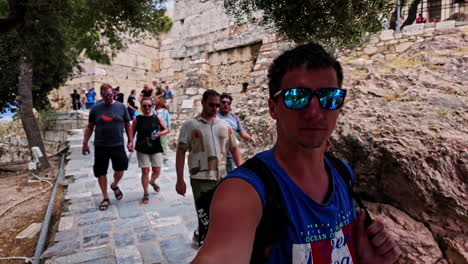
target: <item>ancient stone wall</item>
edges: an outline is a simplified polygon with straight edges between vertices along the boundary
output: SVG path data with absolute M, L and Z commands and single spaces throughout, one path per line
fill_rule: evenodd
M 80 65 L 84 70 L 80 73 L 77 72 L 75 77 L 67 82 L 64 86 L 57 90 L 53 90 L 49 95 L 50 100 L 53 108 L 62 111 L 71 111 L 72 107 L 70 94 L 76 89 L 84 98 L 84 93 L 90 88 L 94 88 L 97 92 L 99 97 L 99 87 L 104 83 L 108 83 L 115 87 L 119 86 L 121 92 L 125 93 L 125 101 L 133 88 L 139 91 L 143 89 L 143 83 L 151 84 L 152 80 L 157 79 L 158 75 L 161 71 L 161 67 L 159 57 L 159 39 L 149 39 L 136 41 L 128 39 L 127 43 L 128 47 L 124 52 L 118 54 L 112 61 L 112 65 L 103 65 L 87 59 Z
M 386 30 L 383 31 L 374 35 L 366 45 L 357 49 L 345 51 L 342 54 L 347 57 L 359 57 L 359 59 L 382 60 L 382 59 L 389 60 L 404 52 L 415 43 L 421 42 L 434 36 L 448 34 L 454 31 L 458 31 L 467 32 L 468 24 L 467 22 L 457 22 L 452 20 L 435 23 L 419 24 L 415 24 L 404 27 L 402 31 Z
M 75 111 L 77 112 L 66 112 L 52 113 L 45 118 L 41 125 L 41 134 L 44 144 L 45 149 L 48 155 L 55 154 L 65 148 L 68 132 L 73 129 L 82 129 L 87 123 L 88 112 Z M 9 124 L 3 124 L 0 128 L 1 132 L 0 139 L 0 165 L 19 162 L 31 161 L 31 156 L 28 142 L 20 121 L 16 121 Z

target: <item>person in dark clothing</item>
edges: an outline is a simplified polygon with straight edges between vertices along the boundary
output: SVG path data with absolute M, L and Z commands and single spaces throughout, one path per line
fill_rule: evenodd
M 91 153 L 88 144 L 93 131 L 95 130 L 94 145 L 94 159 L 93 172 L 98 181 L 103 197 L 103 199 L 99 206 L 99 210 L 104 211 L 109 207 L 110 203 L 109 197 L 107 191 L 107 172 L 110 159 L 112 162 L 112 167 L 114 172 L 112 184 L 110 186 L 114 193 L 116 200 L 122 200 L 123 194 L 118 185 L 124 174 L 124 171 L 128 169 L 128 160 L 124 145 L 123 129 L 125 128 L 126 134 L 128 138 L 127 147 L 129 152 L 133 152 L 133 143 L 132 132 L 128 112 L 123 104 L 114 100 L 112 86 L 106 83 L 101 85 L 101 94 L 103 103 L 96 104 L 90 112 L 88 124 L 85 129 L 82 150 L 82 154 L 87 155 Z
M 132 121 L 135 114 L 135 113 L 138 109 L 138 108 L 135 103 L 136 97 L 135 99 L 136 91 L 134 88 L 132 91 L 131 89 L 131 93 L 127 100 L 127 107 L 130 117 L 130 118 Z
M 154 92 L 152 88 L 151 90 L 147 84 L 144 84 L 144 88 L 141 92 L 138 100 L 141 102 L 143 98 L 147 98 L 147 97 L 151 98 L 154 106 Z
M 114 100 L 118 101 L 122 103 L 124 102 L 124 94 L 122 93 L 120 93 L 120 88 L 119 86 L 114 89 Z
M 153 187 L 156 192 L 160 192 L 160 187 L 155 182 L 158 177 L 159 177 L 162 163 L 162 157 L 163 149 L 161 144 L 160 137 L 169 133 L 167 127 L 161 117 L 153 114 L 152 111 L 153 107 L 151 98 L 145 96 L 141 101 L 142 111 L 142 115 L 137 116 L 134 120 L 132 125 L 133 131 L 132 139 L 137 134 L 136 144 L 137 158 L 139 166 L 142 172 L 142 184 L 144 192 L 142 203 L 149 203 L 148 183 Z M 151 147 L 141 146 L 145 142 L 151 142 Z M 152 169 L 151 179 L 148 180 L 150 165 Z
M 79 110 L 81 107 L 81 101 L 80 94 L 77 93 L 76 89 L 74 89 L 72 95 L 71 93 L 72 102 L 72 106 L 73 110 Z

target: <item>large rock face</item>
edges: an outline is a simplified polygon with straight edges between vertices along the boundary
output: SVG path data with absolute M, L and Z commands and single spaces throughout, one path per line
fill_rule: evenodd
M 468 222 L 467 212 L 466 185 L 468 170 L 468 115 L 468 36 L 460 31 L 450 34 L 438 35 L 410 45 L 403 53 L 392 56 L 376 56 L 372 59 L 348 56 L 341 58 L 345 73 L 345 87 L 349 89 L 349 94 L 332 139 L 332 151 L 352 165 L 358 175 L 357 189 L 365 199 L 373 216 L 382 218 L 404 252 L 398 263 L 468 263 L 466 226 Z M 267 88 L 263 86 L 234 98 L 234 111 L 242 120 L 244 127 L 258 139 L 260 146 L 255 149 L 241 142 L 241 146 L 246 157 L 272 146 L 276 136 L 274 121 L 269 116 L 267 106 Z
M 351 163 L 359 176 L 359 189 L 368 199 L 378 203 L 391 204 L 428 228 L 433 235 L 443 253 L 443 257 L 450 263 L 468 263 L 468 243 L 466 231 L 468 206 L 466 195 L 468 168 L 468 100 L 468 35 L 461 33 L 442 35 L 411 45 L 407 51 L 391 60 L 361 62 L 352 58 L 343 59 L 348 82 L 344 85 L 350 89 L 348 98 L 332 142 L 335 151 Z M 436 256 L 431 247 L 422 246 L 429 240 L 413 235 L 413 248 L 409 248 L 402 263 L 436 263 L 435 261 L 412 257 L 416 245 L 422 245 L 416 249 L 424 256 Z M 405 233 L 413 233 L 414 226 L 402 218 L 392 227 L 399 238 L 405 240 Z M 396 209 L 389 208 L 389 215 L 394 215 Z

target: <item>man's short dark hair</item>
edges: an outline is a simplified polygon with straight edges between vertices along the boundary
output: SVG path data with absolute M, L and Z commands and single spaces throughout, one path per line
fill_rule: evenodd
M 209 96 L 215 96 L 219 97 L 221 95 L 218 92 L 212 89 L 209 89 L 204 92 L 202 97 L 202 101 L 206 101 L 207 100 Z
M 227 93 L 222 93 L 220 96 L 220 100 L 223 100 L 225 98 L 229 99 L 231 103 L 233 100 L 233 99 L 231 95 Z
M 343 79 L 343 72 L 340 64 L 333 56 L 326 52 L 324 48 L 321 45 L 313 43 L 301 45 L 285 52 L 275 59 L 271 65 L 268 72 L 268 79 L 269 95 L 271 99 L 275 93 L 281 89 L 281 82 L 285 74 L 290 71 L 297 68 L 304 67 L 307 69 L 317 70 L 331 67 L 336 71 L 339 89 L 341 88 Z
M 103 83 L 100 88 L 100 90 L 101 94 L 102 94 L 104 90 L 111 89 L 113 90 L 112 86 L 110 84 L 104 83 Z

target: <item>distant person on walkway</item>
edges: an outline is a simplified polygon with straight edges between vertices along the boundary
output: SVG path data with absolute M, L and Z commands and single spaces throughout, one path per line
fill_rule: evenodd
M 165 96 L 166 102 L 167 104 L 171 104 L 173 101 L 174 96 L 173 95 L 172 91 L 169 90 L 169 86 L 167 84 L 165 87 Z
M 138 111 L 138 107 L 135 102 L 136 100 L 136 91 L 137 90 L 133 89 L 127 100 L 127 109 L 129 113 L 130 119 L 133 120 L 134 116 L 136 111 Z
M 86 109 L 90 109 L 95 105 L 96 101 L 95 102 L 96 93 L 93 88 L 90 88 L 86 94 L 86 104 L 85 102 Z
M 81 99 L 80 94 L 76 91 L 78 90 L 74 89 L 72 95 L 71 93 L 72 102 L 72 106 L 73 110 L 77 110 L 81 109 Z
M 151 112 L 153 107 L 151 98 L 146 97 L 141 100 L 142 115 L 137 115 L 132 124 L 133 132 L 132 139 L 137 134 L 137 138 L 135 146 L 137 153 L 137 160 L 142 172 L 141 180 L 144 192 L 142 203 L 149 203 L 148 183 L 153 187 L 156 192 L 160 192 L 160 186 L 154 181 L 159 177 L 162 163 L 162 155 L 163 149 L 161 145 L 161 136 L 165 135 L 169 133 L 168 129 L 160 116 L 155 115 Z M 150 165 L 152 169 L 151 179 L 148 180 Z
M 229 94 L 223 93 L 220 97 L 220 101 L 221 105 L 218 114 L 217 112 L 217 117 L 221 118 L 227 122 L 235 133 L 236 140 L 238 135 L 251 144 L 255 147 L 256 143 L 255 139 L 246 132 L 243 127 L 239 119 L 235 114 L 231 113 L 231 106 L 233 99 Z M 227 155 L 226 168 L 228 173 L 234 169 L 234 165 L 231 153 L 228 151 Z
M 164 88 L 163 90 L 158 82 L 159 81 L 153 80 L 152 85 L 153 83 L 153 88 L 155 92 L 155 100 L 156 102 L 160 99 L 158 98 L 164 98 L 165 94 Z
M 128 160 L 124 146 L 124 140 L 122 132 L 125 127 L 128 140 L 127 147 L 130 152 L 133 152 L 133 146 L 132 129 L 129 122 L 130 118 L 126 107 L 121 103 L 114 100 L 112 86 L 104 83 L 101 87 L 101 94 L 103 102 L 98 104 L 91 109 L 88 125 L 85 129 L 82 150 L 83 155 L 88 155 L 90 151 L 88 143 L 95 127 L 96 131 L 94 141 L 94 164 L 93 168 L 94 174 L 97 179 L 103 195 L 103 200 L 99 206 L 99 210 L 103 211 L 107 209 L 110 203 L 107 191 L 107 171 L 110 159 L 112 162 L 112 167 L 115 172 L 113 182 L 109 187 L 114 191 L 115 199 L 120 200 L 123 196 L 123 192 L 119 189 L 118 184 L 128 166 Z
M 415 23 L 419 24 L 422 23 L 426 23 L 427 21 L 427 19 L 420 13 L 417 18 L 416 17 Z
M 148 97 L 152 99 L 153 106 L 154 104 L 154 90 L 149 88 L 150 87 L 146 84 L 144 84 L 144 88 L 141 92 L 139 96 L 139 101 L 140 103 L 143 98 L 147 98 Z
M 180 130 L 176 155 L 176 168 L 177 178 L 176 189 L 177 193 L 184 196 L 186 192 L 186 186 L 184 176 L 185 153 L 189 150 L 188 162 L 190 177 L 190 181 L 195 202 L 196 212 L 200 208 L 199 201 L 202 193 L 207 192 L 214 188 L 220 180 L 226 176 L 226 156 L 228 151 L 231 151 L 236 166 L 242 165 L 243 161 L 241 154 L 236 142 L 233 131 L 227 123 L 216 116 L 217 111 L 220 106 L 220 96 L 216 91 L 211 89 L 204 92 L 202 98 L 202 113 L 195 118 L 185 122 Z M 198 242 L 198 232 L 195 230 L 193 240 Z
M 247 160 L 246 164 L 257 161 L 264 169 L 258 170 L 264 175 L 269 172 L 271 177 L 261 177 L 251 169 L 239 168 L 233 170 L 217 188 L 210 204 L 209 229 L 203 245 L 192 263 L 197 264 L 221 263 L 225 264 L 250 263 L 286 264 L 327 263 L 357 263 L 388 264 L 396 262 L 401 254 L 401 250 L 386 229 L 382 221 L 368 218 L 366 226 L 364 210 L 355 210 L 348 179 L 354 182 L 355 177 L 349 165 L 324 153 L 329 146 L 329 139 L 335 128 L 347 93 L 342 87 L 343 73 L 340 63 L 319 45 L 311 43 L 298 46 L 285 52 L 274 60 L 268 71 L 269 97 L 268 101 L 269 113 L 276 123 L 277 139 L 273 148 L 257 154 L 254 159 Z M 264 178 L 272 180 L 265 183 Z
M 165 100 L 158 100 L 160 101 L 156 102 L 155 109 L 157 114 L 163 121 L 169 130 L 170 132 L 171 127 L 170 122 L 170 118 L 169 109 L 167 105 L 164 101 Z M 163 161 L 167 163 L 168 158 L 167 157 L 168 146 L 167 135 L 163 135 L 159 138 L 161 138 L 161 142 L 163 150 Z
M 120 92 L 120 88 L 119 86 L 114 89 L 114 100 L 119 101 L 119 102 L 124 103 L 124 94 Z

